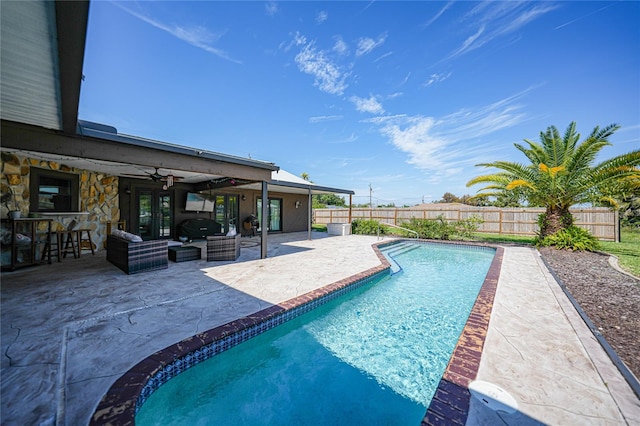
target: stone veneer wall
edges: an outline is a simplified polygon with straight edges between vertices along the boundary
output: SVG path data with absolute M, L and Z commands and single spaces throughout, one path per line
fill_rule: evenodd
M 3 202 L 0 207 L 0 217 L 7 218 L 10 210 L 20 209 L 22 217 L 29 217 L 30 203 L 30 171 L 32 167 L 71 173 L 79 175 L 80 207 L 80 213 L 62 213 L 58 215 L 45 215 L 53 220 L 52 230 L 62 230 L 67 228 L 73 220 L 78 224 L 74 228 L 87 228 L 91 230 L 91 235 L 95 249 L 103 248 L 106 237 L 106 225 L 108 221 L 119 222 L 120 214 L 118 192 L 118 177 L 108 175 L 87 170 L 78 169 L 54 162 L 18 156 L 12 153 L 2 152 L 0 163 L 2 178 L 0 185 Z M 37 216 L 36 212 L 30 216 Z

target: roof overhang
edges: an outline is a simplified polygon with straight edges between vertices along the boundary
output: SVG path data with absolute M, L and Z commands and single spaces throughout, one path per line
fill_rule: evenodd
M 89 1 L 2 1 L 0 5 L 1 24 L 0 29 L 0 72 L 2 76 L 0 84 L 0 118 L 60 131 L 70 134 L 76 133 L 81 81 L 88 19 Z
M 273 192 L 290 193 L 295 194 L 308 195 L 310 192 L 312 195 L 331 194 L 340 194 L 355 195 L 354 191 L 350 190 L 321 186 L 311 182 L 305 181 L 285 171 L 281 170 L 271 172 L 271 178 L 268 182 L 268 191 Z M 254 183 L 240 186 L 240 188 L 254 190 L 261 190 L 260 183 Z
M 179 182 L 196 184 L 229 177 L 258 182 L 271 180 L 271 171 L 279 170 L 277 166 L 272 163 L 221 154 L 213 152 L 118 134 L 102 138 L 86 135 L 71 135 L 30 125 L 2 120 L 1 126 L 2 138 L 2 150 L 32 158 L 53 161 L 72 167 L 100 172 L 114 176 L 124 177 L 139 176 L 145 178 L 157 168 L 161 168 L 163 174 L 171 174 L 182 178 Z

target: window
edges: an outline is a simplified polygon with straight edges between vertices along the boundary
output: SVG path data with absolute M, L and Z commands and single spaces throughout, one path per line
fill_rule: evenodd
M 54 171 L 34 168 L 31 168 L 30 185 L 30 211 L 35 212 L 77 212 L 79 209 L 79 177 L 75 174 Z

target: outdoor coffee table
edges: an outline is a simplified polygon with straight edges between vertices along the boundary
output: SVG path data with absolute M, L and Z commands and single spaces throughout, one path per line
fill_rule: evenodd
M 201 249 L 196 246 L 174 246 L 168 248 L 168 255 L 169 259 L 175 262 L 181 262 L 193 260 L 197 260 L 201 259 Z

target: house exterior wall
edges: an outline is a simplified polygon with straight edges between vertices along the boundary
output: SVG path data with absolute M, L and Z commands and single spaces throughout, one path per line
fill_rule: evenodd
M 120 212 L 118 194 L 119 178 L 91 171 L 73 168 L 59 163 L 30 158 L 3 151 L 1 156 L 0 165 L 3 179 L 0 185 L 3 196 L 11 190 L 17 202 L 17 206 L 23 217 L 39 215 L 53 219 L 53 231 L 65 229 L 73 221 L 77 222 L 76 228 L 87 228 L 91 230 L 91 235 L 96 249 L 102 249 L 106 238 L 106 225 L 108 221 L 116 222 L 120 220 Z M 30 213 L 30 176 L 32 167 L 75 174 L 79 176 L 79 193 L 80 204 L 79 212 L 57 214 L 53 213 Z M 8 217 L 8 211 L 14 209 L 12 200 L 0 205 L 0 216 L 4 218 Z
M 268 191 L 269 198 L 276 198 L 282 200 L 281 212 L 282 218 L 282 233 L 307 231 L 308 225 L 308 195 L 274 192 Z M 240 201 L 240 223 L 251 214 L 257 215 L 256 207 L 258 198 L 261 198 L 261 192 L 257 191 L 245 191 L 240 193 L 246 196 L 246 201 Z M 300 205 L 297 209 L 295 205 L 296 201 L 300 201 Z
M 282 200 L 282 232 L 298 232 L 307 230 L 308 214 L 308 195 L 273 192 L 269 191 L 269 198 L 277 198 Z M 137 233 L 136 224 L 136 214 L 135 195 L 138 190 L 145 189 L 158 188 L 158 184 L 145 180 L 120 178 L 120 219 L 126 221 L 127 231 Z M 186 220 L 201 218 L 210 219 L 215 219 L 214 213 L 185 211 L 186 193 L 195 190 L 191 185 L 176 183 L 169 191 L 173 199 L 173 213 L 172 238 L 177 239 L 177 228 L 179 224 Z M 238 188 L 225 188 L 214 191 L 215 194 L 238 195 L 239 205 L 238 224 L 237 231 L 243 235 L 248 235 L 252 232 L 245 230 L 242 225 L 244 220 L 252 214 L 257 215 L 257 201 L 261 196 L 261 191 L 249 190 Z M 301 203 L 296 209 L 296 201 Z M 129 190 L 131 194 L 127 194 L 125 190 Z

